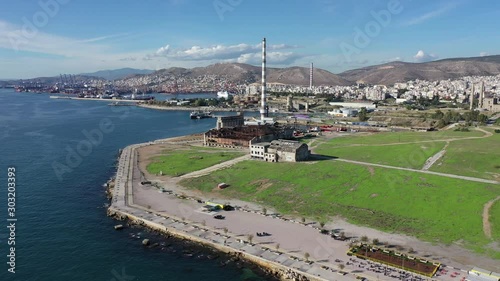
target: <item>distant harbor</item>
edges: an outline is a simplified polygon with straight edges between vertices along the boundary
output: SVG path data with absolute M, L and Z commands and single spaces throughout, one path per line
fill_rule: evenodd
M 112 101 L 129 102 L 136 103 L 141 102 L 141 100 L 137 100 L 121 99 L 111 99 L 93 98 L 86 98 L 67 96 L 50 96 L 51 99 L 60 99 L 79 100 L 83 100 L 100 101 L 104 101 L 108 102 Z

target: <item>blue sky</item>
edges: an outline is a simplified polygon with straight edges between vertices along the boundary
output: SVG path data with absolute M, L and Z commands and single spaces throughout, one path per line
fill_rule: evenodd
M 347 70 L 397 60 L 409 62 L 420 62 L 453 57 L 465 57 L 500 54 L 500 33 L 496 30 L 500 24 L 500 1 L 489 0 L 291 0 L 101 0 L 25 0 L 4 2 L 0 11 L 0 78 L 24 78 L 57 75 L 61 73 L 78 73 L 125 67 L 159 69 L 176 66 L 189 68 L 221 62 L 236 62 L 260 64 L 260 44 L 263 37 L 267 37 L 268 53 L 268 65 L 272 67 L 307 66 L 312 62 L 318 67 L 337 73 Z

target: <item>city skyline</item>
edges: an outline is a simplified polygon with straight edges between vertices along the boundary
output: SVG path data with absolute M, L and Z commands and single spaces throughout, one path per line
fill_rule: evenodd
M 259 65 L 262 36 L 268 39 L 268 63 L 269 67 L 308 66 L 312 61 L 316 67 L 336 73 L 351 69 L 393 61 L 422 62 L 454 57 L 472 57 L 498 54 L 499 35 L 495 32 L 495 22 L 500 14 L 500 4 L 492 1 L 437 1 L 383 0 L 355 2 L 323 0 L 313 1 L 274 1 L 218 0 L 203 2 L 192 0 L 150 1 L 143 3 L 128 1 L 121 5 L 94 1 L 58 0 L 43 0 L 36 2 L 11 2 L 0 14 L 0 78 L 26 78 L 57 75 L 61 73 L 80 73 L 127 67 L 156 70 L 175 66 L 189 68 L 221 62 L 238 62 Z

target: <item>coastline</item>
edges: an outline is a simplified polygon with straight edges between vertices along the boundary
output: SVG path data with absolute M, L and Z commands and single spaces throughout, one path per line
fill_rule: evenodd
M 157 110 L 176 111 L 188 111 L 205 110 L 225 112 L 236 112 L 240 111 L 249 112 L 258 112 L 258 109 L 244 109 L 238 110 L 233 108 L 211 107 L 206 106 L 200 107 L 192 107 L 178 106 L 163 106 L 153 105 L 141 103 L 137 103 L 136 106 L 139 107 Z
M 319 251 L 324 251 L 327 246 L 326 252 L 333 252 L 342 259 L 348 258 L 346 254 L 347 245 L 333 245 L 322 236 L 318 237 L 318 228 L 310 224 L 304 225 L 292 220 L 287 224 L 300 225 L 300 232 L 308 232 L 308 239 L 313 240 L 298 248 L 293 248 L 302 251 L 308 250 L 315 262 L 312 264 L 305 261 L 303 252 L 295 251 L 299 254 L 290 254 L 290 252 L 274 250 L 270 243 L 260 245 L 249 243 L 243 234 L 223 234 L 220 226 L 210 227 L 200 220 L 200 214 L 193 214 L 194 208 L 189 209 L 185 204 L 186 198 L 181 199 L 168 199 L 166 204 L 160 201 L 157 190 L 152 191 L 143 186 L 138 186 L 137 181 L 145 178 L 138 166 L 140 161 L 138 150 L 151 145 L 196 143 L 200 141 L 200 134 L 191 136 L 166 139 L 130 146 L 123 150 L 117 172 L 116 183 L 117 188 L 113 190 L 114 197 L 109 210 L 109 215 L 122 219 L 126 218 L 141 222 L 145 226 L 184 239 L 191 240 L 229 254 L 238 256 L 268 270 L 272 275 L 285 276 L 300 276 L 306 280 L 354 280 L 358 277 L 373 279 L 373 275 L 367 275 L 349 269 L 349 275 L 340 275 L 338 270 L 333 270 L 334 266 L 333 260 L 325 262 L 333 254 L 319 257 L 315 255 L 317 247 L 323 247 Z M 395 234 L 387 234 L 381 236 L 377 230 L 372 230 L 373 235 L 366 232 L 366 228 L 359 226 L 349 226 L 344 222 L 336 222 L 335 227 L 342 229 L 349 229 L 357 235 L 367 234 L 371 237 L 382 237 L 390 241 L 405 245 L 416 243 L 413 238 Z M 428 248 L 438 248 L 437 255 L 449 267 L 464 273 L 464 266 L 470 263 L 457 263 L 447 258 L 445 253 L 451 249 L 429 244 L 425 247 L 426 242 L 419 242 L 415 247 L 422 253 L 429 252 Z M 238 219 L 247 219 L 247 225 L 253 225 L 254 220 L 265 220 L 257 207 L 252 210 L 243 212 L 237 211 Z M 167 187 L 172 189 L 184 196 L 184 190 L 176 186 L 177 180 L 169 178 L 165 183 Z M 287 248 L 286 241 L 278 240 L 272 242 L 280 242 L 283 249 Z M 275 228 L 281 227 L 280 220 L 275 220 Z M 280 232 L 276 231 L 272 234 L 278 239 Z M 297 231 L 297 239 L 304 238 Z M 142 149 L 140 156 L 144 158 L 145 153 Z M 242 205 L 251 203 L 237 202 Z M 240 229 L 233 233 L 242 233 Z M 294 233 L 294 229 L 288 233 Z
M 125 148 L 120 155 L 117 172 L 112 193 L 112 200 L 107 212 L 109 216 L 119 220 L 127 220 L 152 230 L 160 232 L 166 235 L 171 235 L 181 239 L 189 240 L 212 248 L 229 255 L 244 259 L 264 269 L 267 274 L 275 276 L 283 280 L 299 280 L 324 281 L 333 279 L 326 279 L 271 261 L 265 259 L 242 249 L 230 246 L 228 240 L 238 240 L 242 242 L 233 241 L 244 245 L 255 246 L 255 244 L 221 233 L 220 230 L 210 228 L 195 222 L 189 222 L 185 219 L 166 214 L 159 215 L 144 207 L 134 204 L 132 188 L 132 176 L 134 172 L 134 165 L 137 155 L 136 149 L 146 146 L 160 143 L 168 141 L 174 141 L 178 138 L 171 138 L 152 142 L 132 145 Z M 186 227 L 195 231 L 198 235 L 186 231 Z M 353 280 L 340 278 L 334 280 Z

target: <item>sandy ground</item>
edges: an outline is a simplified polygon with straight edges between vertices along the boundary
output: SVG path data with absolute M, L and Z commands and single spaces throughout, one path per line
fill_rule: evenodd
M 215 228 L 228 228 L 229 232 L 245 236 L 249 234 L 254 235 L 254 242 L 274 245 L 279 244 L 280 249 L 303 256 L 305 252 L 309 253 L 312 259 L 336 264 L 335 259 L 344 261 L 348 258 L 345 254 L 348 248 L 348 243 L 336 241 L 329 237 L 319 233 L 317 222 L 307 221 L 308 227 L 301 224 L 274 218 L 256 213 L 236 211 L 232 212 L 224 212 L 226 220 L 216 220 L 209 214 L 201 211 L 202 204 L 192 200 L 180 199 L 173 195 L 158 192 L 155 188 L 146 188 L 138 184 L 134 184 L 134 203 L 146 207 L 192 221 L 202 223 Z M 474 266 L 478 266 L 494 271 L 500 271 L 500 261 L 481 256 L 455 245 L 447 246 L 428 243 L 406 235 L 387 233 L 370 228 L 351 224 L 341 218 L 336 218 L 326 225 L 325 229 L 338 229 L 345 232 L 347 236 L 358 238 L 365 235 L 371 239 L 376 238 L 382 241 L 388 241 L 393 245 L 398 245 L 407 249 L 412 248 L 416 251 L 415 255 L 440 262 L 449 266 L 467 270 Z M 183 194 L 205 200 L 213 200 L 213 198 L 205 198 L 201 192 L 185 189 L 176 184 L 180 178 L 172 178 L 146 174 L 147 179 L 160 182 L 166 189 L 171 190 L 178 194 Z M 150 159 L 168 146 L 173 147 L 182 145 L 182 138 L 178 144 L 160 144 L 143 147 L 138 150 L 138 165 L 140 170 L 147 173 L 145 168 Z M 262 207 L 256 204 L 237 200 L 230 200 L 231 205 L 238 206 L 257 211 L 262 211 Z M 257 237 L 255 232 L 265 232 L 273 234 L 267 237 Z M 134 174 L 135 181 L 141 177 L 138 172 Z M 268 214 L 274 211 L 268 209 Z M 294 219 L 300 221 L 299 217 Z

